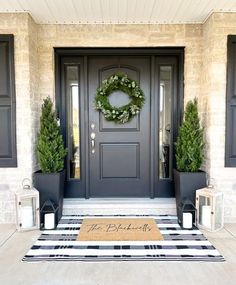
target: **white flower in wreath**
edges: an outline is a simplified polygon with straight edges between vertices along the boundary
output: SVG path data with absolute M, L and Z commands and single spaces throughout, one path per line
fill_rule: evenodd
M 129 114 L 125 109 L 123 112 L 118 118 L 122 123 L 126 123 L 129 119 Z
M 96 109 L 101 109 L 102 107 L 102 103 L 99 101 L 98 100 L 96 107 L 98 108 Z
M 136 105 L 132 105 L 130 108 L 130 110 L 132 114 L 133 115 L 137 114 L 137 111 L 139 111 L 139 107 Z

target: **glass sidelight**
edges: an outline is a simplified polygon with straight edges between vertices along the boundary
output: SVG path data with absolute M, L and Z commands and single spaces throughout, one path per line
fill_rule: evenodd
M 80 106 L 80 98 L 79 90 L 80 92 L 79 83 L 79 70 L 78 66 L 66 66 L 66 99 L 68 102 L 68 112 L 67 116 L 68 120 L 68 156 L 67 160 L 68 168 L 68 178 L 76 179 L 80 179 L 81 175 L 80 160 L 81 162 L 80 153 L 80 110 L 79 112 Z
M 172 91 L 173 93 L 172 86 L 172 66 L 160 66 L 159 72 L 160 76 L 159 91 L 159 178 L 164 179 L 171 178 L 172 161 L 171 157 L 172 149 L 171 140 L 172 142 Z

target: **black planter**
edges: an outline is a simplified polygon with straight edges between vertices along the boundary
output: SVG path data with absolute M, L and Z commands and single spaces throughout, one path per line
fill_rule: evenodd
M 176 203 L 177 213 L 179 221 L 181 220 L 181 212 L 179 211 L 181 203 L 186 200 L 190 200 L 195 206 L 196 190 L 198 189 L 206 187 L 206 174 L 204 171 L 192 172 L 180 172 L 175 169 L 173 170 L 174 178 L 175 191 Z
M 51 173 L 47 174 L 43 173 L 40 171 L 35 172 L 33 176 L 34 186 L 39 192 L 40 198 L 40 210 L 46 200 L 50 200 L 57 205 L 58 205 L 58 210 L 56 218 L 56 222 L 57 224 L 62 215 L 63 204 L 64 190 L 65 176 L 65 172 L 63 169 L 63 171 L 56 173 Z
M 194 172 L 180 172 L 175 169 L 173 170 L 174 176 L 175 193 L 177 205 L 185 199 L 191 200 L 194 205 L 195 205 L 195 196 L 196 190 L 202 188 L 206 187 L 206 174 L 204 171 Z

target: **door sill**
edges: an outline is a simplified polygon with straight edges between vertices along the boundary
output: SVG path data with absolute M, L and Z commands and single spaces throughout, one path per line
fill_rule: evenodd
M 129 215 L 138 215 L 136 214 L 145 215 L 176 215 L 176 205 L 175 198 L 158 198 L 154 199 L 146 198 L 135 198 L 131 199 L 125 198 L 102 198 L 80 199 L 71 199 L 65 198 L 63 205 L 63 214 L 66 215 L 120 215 L 124 214 Z

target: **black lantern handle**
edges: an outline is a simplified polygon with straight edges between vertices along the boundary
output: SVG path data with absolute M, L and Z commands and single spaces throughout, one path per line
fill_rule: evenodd
M 46 200 L 43 204 L 41 208 L 41 212 L 42 212 L 46 210 L 47 211 L 51 211 L 56 212 L 58 208 L 58 207 L 54 202 L 50 200 Z
M 182 206 L 181 204 L 182 208 L 182 210 L 186 210 L 186 207 L 190 206 L 194 209 L 196 209 L 195 205 L 193 203 L 190 199 L 183 199 L 182 204 L 181 202 Z

